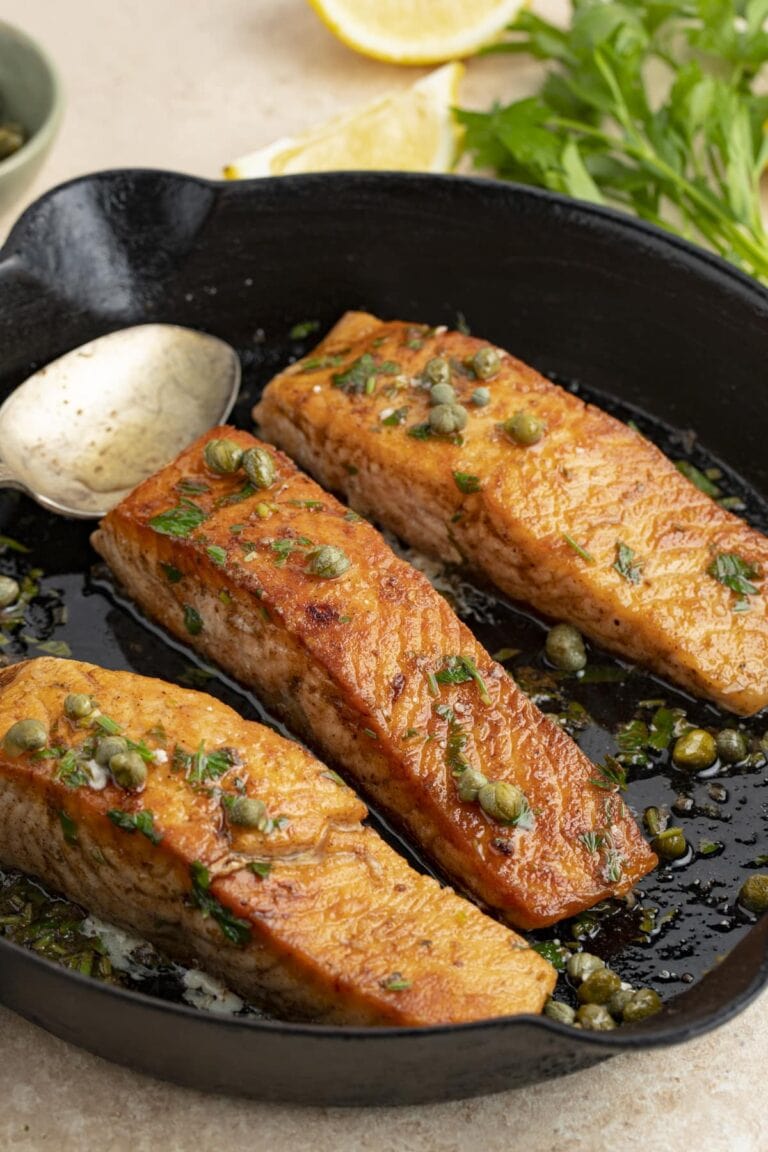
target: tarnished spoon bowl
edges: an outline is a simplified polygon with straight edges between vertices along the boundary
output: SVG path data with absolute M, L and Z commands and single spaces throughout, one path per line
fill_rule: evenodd
M 190 329 L 169 324 L 147 324 L 121 329 L 68 352 L 27 379 L 0 406 L 0 486 L 24 490 L 46 509 L 71 517 L 100 518 L 141 481 L 162 467 L 204 431 L 227 418 L 240 386 L 241 364 L 233 348 L 221 339 Z

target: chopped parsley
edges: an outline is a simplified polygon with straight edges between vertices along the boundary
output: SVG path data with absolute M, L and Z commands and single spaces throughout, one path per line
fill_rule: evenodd
M 320 329 L 320 320 L 305 320 L 297 323 L 292 326 L 289 332 L 289 339 L 296 341 L 300 341 L 305 339 Z
M 595 854 L 599 852 L 604 843 L 605 838 L 603 833 L 592 831 L 579 835 L 579 840 L 583 843 L 585 847 L 590 854 Z
M 399 364 L 393 361 L 378 362 L 370 353 L 365 353 L 351 364 L 342 372 L 332 375 L 332 385 L 349 394 L 366 394 L 370 395 L 374 392 L 376 384 L 376 378 L 378 374 L 395 375 L 401 370 Z
M 257 493 L 258 489 L 249 482 L 246 482 L 240 489 L 234 492 L 220 498 L 216 502 L 216 508 L 232 505 L 244 501 Z
M 183 577 L 182 572 L 172 564 L 161 563 L 160 567 L 167 579 L 171 583 L 178 583 Z
M 71 789 L 81 788 L 88 783 L 88 777 L 74 751 L 70 749 L 62 755 L 56 767 L 55 777 Z
M 344 356 L 340 355 L 328 355 L 320 357 L 312 357 L 304 360 L 301 364 L 301 371 L 307 373 L 324 370 L 333 367 L 337 367 L 343 363 Z
M 584 560 L 591 564 L 595 564 L 595 558 L 569 534 L 563 532 L 562 538 L 572 549 L 575 552 Z
M 480 477 L 459 471 L 453 471 L 453 478 L 459 490 L 466 495 L 480 491 L 481 487 Z
M 421 423 L 416 425 L 412 425 L 407 431 L 407 435 L 413 438 L 421 440 L 428 440 L 432 435 L 432 429 L 430 423 Z
M 182 499 L 176 506 L 151 518 L 148 522 L 149 526 L 160 534 L 183 538 L 187 537 L 201 525 L 206 517 L 205 511 L 189 499 Z
M 154 814 L 149 810 L 142 810 L 135 813 L 129 813 L 116 809 L 110 809 L 107 814 L 112 823 L 121 829 L 130 833 L 139 832 L 156 845 L 162 841 L 164 835 L 157 831 L 154 825 Z
M 639 584 L 642 577 L 642 564 L 635 561 L 635 553 L 633 549 L 620 541 L 616 541 L 616 558 L 612 567 L 625 579 L 632 584 Z
M 216 921 L 227 940 L 239 947 L 243 947 L 249 942 L 251 935 L 251 928 L 248 922 L 237 917 L 220 903 L 210 892 L 210 875 L 208 869 L 199 861 L 194 861 L 190 869 L 192 885 L 192 902 L 201 912 L 204 917 L 211 917 Z
M 675 462 L 675 466 L 680 473 L 684 476 L 698 489 L 705 494 L 713 498 L 720 496 L 721 492 L 720 488 L 711 481 L 706 475 L 687 460 L 679 460 Z
M 325 507 L 322 501 L 310 499 L 292 499 L 287 501 L 288 504 L 295 507 L 301 507 L 312 510 L 321 510 Z
M 108 735 L 116 735 L 122 733 L 122 727 L 108 716 L 101 713 L 94 718 L 94 723 Z
M 208 780 L 217 780 L 232 768 L 242 764 L 241 758 L 233 748 L 224 747 L 207 753 L 202 740 L 194 754 L 177 745 L 174 750 L 171 766 L 172 771 L 183 771 L 187 779 L 194 784 L 200 784 Z
M 395 972 L 380 982 L 383 990 L 395 992 L 404 991 L 408 989 L 412 986 L 412 981 L 404 978 L 400 972 Z
M 760 578 L 761 573 L 758 567 L 742 559 L 737 553 L 719 553 L 707 569 L 708 574 L 736 594 L 737 598 L 733 606 L 734 611 L 745 611 L 749 609 L 748 596 L 758 594 L 758 589 L 751 581 Z
M 75 822 L 65 811 L 61 810 L 59 816 L 61 826 L 65 841 L 69 844 L 74 844 L 78 843 L 77 826 Z
M 176 490 L 185 494 L 200 494 L 210 492 L 210 486 L 204 482 L 190 479 L 184 478 L 175 485 Z
M 203 623 L 202 618 L 197 610 L 192 605 L 184 604 L 183 609 L 184 625 L 189 633 L 194 636 L 199 635 L 203 628 Z
M 404 423 L 407 417 L 409 409 L 406 407 L 397 408 L 387 416 L 380 421 L 385 426 L 396 426 Z
M 568 957 L 571 954 L 561 945 L 552 940 L 541 942 L 531 945 L 531 949 L 546 959 L 559 973 L 565 970 Z
M 253 860 L 248 863 L 247 868 L 250 871 L 254 874 L 263 879 L 269 875 L 272 869 L 272 861 L 261 861 Z
M 473 659 L 467 656 L 448 656 L 443 668 L 435 674 L 435 679 L 438 684 L 459 684 L 473 680 L 478 686 L 482 702 L 489 705 L 490 700 L 484 680 L 479 672 Z
M 222 546 L 211 545 L 206 547 L 206 553 L 213 563 L 219 566 L 223 566 L 226 564 L 227 556 L 226 548 L 225 550 Z
M 293 538 L 281 538 L 271 541 L 271 550 L 276 554 L 275 565 L 278 567 L 283 567 L 292 553 L 298 550 L 302 550 L 313 547 L 313 542 L 306 537 L 301 536 Z
M 592 778 L 589 782 L 597 787 L 611 791 L 624 790 L 627 785 L 626 771 L 616 758 L 606 755 L 606 763 L 601 765 L 596 763 L 595 768 L 599 774 L 597 778 Z

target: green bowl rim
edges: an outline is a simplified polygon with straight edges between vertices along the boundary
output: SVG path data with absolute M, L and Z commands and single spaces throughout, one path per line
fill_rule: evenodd
M 8 21 L 0 20 L 0 36 L 6 31 L 10 31 L 15 37 L 24 42 L 37 55 L 48 74 L 52 85 L 51 105 L 47 115 L 41 125 L 19 149 L 0 162 L 0 179 L 24 164 L 49 146 L 55 136 L 62 117 L 64 101 L 63 88 L 59 72 L 51 57 L 41 44 L 22 29 Z

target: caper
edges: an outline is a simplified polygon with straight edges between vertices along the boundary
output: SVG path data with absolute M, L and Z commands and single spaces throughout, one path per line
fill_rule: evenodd
M 430 389 L 429 400 L 430 405 L 435 406 L 443 404 L 452 405 L 456 399 L 456 394 L 454 388 L 449 384 L 440 383 L 433 385 Z
M 307 570 L 312 574 L 323 579 L 333 579 L 341 576 L 350 568 L 351 562 L 342 549 L 331 545 L 324 545 L 310 552 L 308 558 Z
M 749 911 L 758 914 L 768 911 L 768 874 L 756 874 L 749 877 L 742 886 L 739 893 L 739 901 Z
M 635 991 L 624 1007 L 622 1015 L 625 1023 L 637 1022 L 659 1012 L 663 1005 L 660 997 L 654 990 L 647 988 L 642 988 Z
M 621 988 L 613 994 L 608 1002 L 608 1008 L 612 1016 L 617 1019 L 622 1019 L 624 1010 L 627 1004 L 636 993 L 632 988 Z
M 490 379 L 496 375 L 500 368 L 501 362 L 499 354 L 492 348 L 487 347 L 478 350 L 472 358 L 471 364 L 477 378 L 485 380 Z
M 542 438 L 546 429 L 545 423 L 530 412 L 524 411 L 518 411 L 503 424 L 504 430 L 513 441 L 522 446 L 530 446 L 539 442 Z
M 725 763 L 731 764 L 738 763 L 746 757 L 748 750 L 746 738 L 738 729 L 726 728 L 718 733 L 716 739 L 716 748 L 718 757 Z
M 608 1009 L 604 1005 L 591 1003 L 581 1005 L 576 1014 L 576 1019 L 585 1030 L 600 1031 L 613 1030 L 617 1026 Z
M 253 486 L 259 489 L 267 489 L 275 482 L 276 470 L 273 458 L 266 449 L 257 446 L 249 449 L 242 456 L 242 466 L 248 478 Z
M 14 723 L 6 732 L 3 742 L 4 749 L 10 756 L 17 756 L 26 751 L 38 751 L 46 746 L 48 737 L 46 727 L 40 721 L 33 719 L 26 719 Z
M 651 836 L 655 837 L 665 830 L 668 822 L 668 816 L 656 807 L 647 807 L 644 812 L 644 822 L 647 830 Z
M 476 769 L 468 767 L 459 776 L 457 782 L 457 788 L 460 799 L 465 802 L 472 802 L 477 800 L 480 789 L 484 787 L 488 783 L 487 779 L 483 773 Z
M 575 982 L 580 983 L 589 977 L 592 973 L 605 967 L 604 961 L 600 958 L 592 954 L 585 952 L 577 952 L 570 956 L 566 966 L 568 974 Z
M 137 752 L 128 751 L 114 754 L 109 761 L 109 768 L 116 783 L 125 790 L 138 790 L 145 784 L 147 777 L 147 767 L 142 758 Z
M 672 759 L 677 766 L 695 771 L 706 769 L 714 763 L 717 757 L 717 748 L 715 739 L 710 733 L 702 729 L 693 728 L 678 738 L 673 748 Z
M 544 1007 L 544 1015 L 551 1019 L 564 1024 L 573 1024 L 576 1014 L 574 1009 L 569 1005 L 561 1001 L 557 1001 L 550 998 L 546 1003 Z
M 71 693 L 66 696 L 64 703 L 64 711 L 67 717 L 74 720 L 85 718 L 93 712 L 95 705 L 91 696 L 84 694 L 79 694 Z
M 17 581 L 8 576 L 0 575 L 0 608 L 6 608 L 13 604 L 18 600 L 20 593 L 20 587 Z
M 652 840 L 651 845 L 653 849 L 662 860 L 671 861 L 682 858 L 688 850 L 687 841 L 681 828 L 668 828 L 661 832 Z
M 426 365 L 424 371 L 424 375 L 431 385 L 435 385 L 450 384 L 450 366 L 447 360 L 441 357 L 434 357 L 429 360 Z
M 210 470 L 218 474 L 232 474 L 240 469 L 243 457 L 243 451 L 238 444 L 231 440 L 225 439 L 212 439 L 207 442 L 204 451 L 204 459 L 207 466 Z
M 490 391 L 487 387 L 481 386 L 474 390 L 471 397 L 471 402 L 478 407 L 485 407 L 491 402 L 491 395 Z
M 481 808 L 493 819 L 503 822 L 510 822 L 519 819 L 526 806 L 526 800 L 523 791 L 516 785 L 501 781 L 487 783 L 479 789 L 478 798 Z
M 112 757 L 120 753 L 126 752 L 128 747 L 126 739 L 120 736 L 105 736 L 98 739 L 96 746 L 94 758 L 99 765 L 103 767 L 108 766 Z
M 460 431 L 467 425 L 467 413 L 465 408 L 458 404 L 438 404 L 429 411 L 429 423 L 433 432 L 442 435 L 450 435 Z
M 582 670 L 587 665 L 587 657 L 582 636 L 576 628 L 568 624 L 559 624 L 551 628 L 547 635 L 545 645 L 546 655 L 554 666 L 564 671 L 573 672 Z
M 621 989 L 621 978 L 605 966 L 593 972 L 583 981 L 578 990 L 578 996 L 581 1003 L 609 1004 L 611 997 Z
M 249 828 L 262 829 L 266 826 L 267 818 L 266 808 L 262 801 L 242 796 L 238 796 L 230 801 L 226 807 L 228 821 L 234 825 Z

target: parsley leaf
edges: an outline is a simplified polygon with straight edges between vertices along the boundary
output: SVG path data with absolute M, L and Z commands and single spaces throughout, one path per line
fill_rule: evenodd
M 481 698 L 485 704 L 490 703 L 490 698 L 484 681 L 473 659 L 467 656 L 448 656 L 442 669 L 435 674 L 435 679 L 438 684 L 459 684 L 473 680 L 478 686 Z
M 182 499 L 176 506 L 151 518 L 148 522 L 150 527 L 158 533 L 174 537 L 186 538 L 203 523 L 206 517 L 204 510 L 190 500 Z
M 393 361 L 378 362 L 374 356 L 367 352 L 351 363 L 343 372 L 333 374 L 332 379 L 333 386 L 340 389 L 348 394 L 372 394 L 375 389 L 377 374 L 394 375 L 399 371 L 399 365 Z
M 674 462 L 677 470 L 706 495 L 715 498 L 721 495 L 721 490 L 702 472 L 687 460 L 678 460 Z
M 595 558 L 569 534 L 563 532 L 562 538 L 566 544 L 584 560 L 591 564 L 595 564 Z
M 465 494 L 470 494 L 480 491 L 481 487 L 480 477 L 459 471 L 453 471 L 453 477 L 455 482 L 460 491 Z
M 172 564 L 161 563 L 160 567 L 170 584 L 171 583 L 178 583 L 183 577 L 183 573 Z
M 749 607 L 747 597 L 751 595 L 758 595 L 758 589 L 751 581 L 760 578 L 761 574 L 758 567 L 742 559 L 737 553 L 719 553 L 706 570 L 709 575 L 736 594 L 738 598 L 733 605 L 733 611 L 746 611 Z
M 226 548 L 225 550 L 222 546 L 211 545 L 206 547 L 206 553 L 213 563 L 219 566 L 223 566 L 226 564 L 227 556 Z
M 194 636 L 199 635 L 203 628 L 203 621 L 198 611 L 191 605 L 185 604 L 183 607 L 184 625 L 189 633 Z
M 141 810 L 135 813 L 129 813 L 116 809 L 111 809 L 106 813 L 111 822 L 121 829 L 130 833 L 137 831 L 141 833 L 155 845 L 159 844 L 164 836 L 154 828 L 154 814 L 149 810 Z
M 396 409 L 383 419 L 381 421 L 382 425 L 387 426 L 397 426 L 405 422 L 409 410 L 408 407 L 403 407 Z
M 633 549 L 620 541 L 616 541 L 616 557 L 613 567 L 624 579 L 633 584 L 639 584 L 642 577 L 642 564 L 634 561 L 636 555 Z
M 293 325 L 289 332 L 289 339 L 296 341 L 304 340 L 315 332 L 320 328 L 320 320 L 304 320 Z
M 208 869 L 199 861 L 194 861 L 190 870 L 192 885 L 192 902 L 202 913 L 204 917 L 211 917 L 216 921 L 225 937 L 232 943 L 239 947 L 245 946 L 251 938 L 251 928 L 248 922 L 239 918 L 221 904 L 210 892 L 210 875 Z

